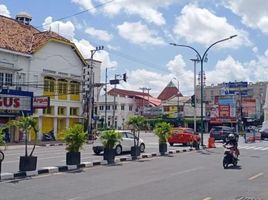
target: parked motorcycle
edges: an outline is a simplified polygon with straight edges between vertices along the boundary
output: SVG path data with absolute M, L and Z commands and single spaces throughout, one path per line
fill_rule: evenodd
M 231 164 L 235 167 L 236 165 L 237 167 L 238 162 L 238 158 L 233 154 L 235 154 L 235 150 L 233 145 L 225 145 L 224 148 L 225 148 L 223 162 L 223 167 L 224 169 L 228 168 L 228 165 Z
M 43 133 L 42 138 L 41 140 L 44 141 L 55 141 L 56 140 L 53 130 L 51 130 L 51 131 L 47 133 Z

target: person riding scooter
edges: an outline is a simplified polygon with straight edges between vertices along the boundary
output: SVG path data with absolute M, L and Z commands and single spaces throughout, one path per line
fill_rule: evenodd
M 238 147 L 238 144 L 234 134 L 232 134 L 232 133 L 228 135 L 228 138 L 226 142 L 223 146 L 226 147 L 224 146 L 229 145 L 233 146 L 235 155 L 235 158 L 239 159 L 238 158 L 238 157 L 240 154 Z

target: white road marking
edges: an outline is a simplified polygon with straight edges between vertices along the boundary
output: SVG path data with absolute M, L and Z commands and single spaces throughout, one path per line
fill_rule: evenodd
M 212 197 L 207 197 L 202 200 L 213 200 Z
M 76 197 L 72 198 L 67 200 L 77 200 L 82 198 L 80 197 Z
M 259 173 L 247 179 L 249 180 L 250 180 L 250 181 L 255 179 L 259 177 L 264 175 L 264 173 Z
M 257 148 L 253 148 L 256 150 L 262 149 L 264 147 L 255 147 Z

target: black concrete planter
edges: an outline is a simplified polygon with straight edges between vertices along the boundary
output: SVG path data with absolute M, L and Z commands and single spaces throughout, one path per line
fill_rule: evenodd
M 137 156 L 140 156 L 140 150 L 139 146 L 132 146 L 131 149 L 131 156 L 133 160 L 135 160 L 139 157 Z
M 37 162 L 37 157 L 35 156 L 20 156 L 19 169 L 19 171 L 34 171 L 36 170 Z
M 108 149 L 104 148 L 103 159 L 107 161 L 109 165 L 110 164 L 113 164 L 115 161 L 115 149 Z
M 159 145 L 159 149 L 160 155 L 163 155 L 161 156 L 165 155 L 166 151 L 167 153 L 167 143 L 160 143 Z
M 66 164 L 69 165 L 79 165 L 81 160 L 81 153 L 79 152 L 67 152 L 66 155 Z

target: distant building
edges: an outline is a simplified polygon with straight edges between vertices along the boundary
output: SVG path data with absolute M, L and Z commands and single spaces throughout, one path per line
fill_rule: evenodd
M 125 128 L 126 123 L 130 115 L 151 115 L 157 111 L 151 108 L 155 108 L 161 105 L 161 100 L 151 96 L 150 94 L 141 92 L 126 90 L 114 88 L 107 92 L 107 96 L 104 95 L 100 96 L 98 103 L 95 104 L 95 109 L 97 118 L 102 120 L 98 122 L 99 126 L 102 122 L 104 126 L 106 122 L 108 129 L 113 127 L 117 129 L 121 129 Z M 161 114 L 160 112 L 156 114 Z M 107 101 L 104 99 L 107 98 Z M 106 120 L 105 120 L 105 116 L 106 116 Z M 105 114 L 106 111 L 106 115 Z
M 205 109 L 206 111 L 206 122 L 212 125 L 216 125 L 225 124 L 233 126 L 237 125 L 243 121 L 244 125 L 254 120 L 259 120 L 263 114 L 263 107 L 265 99 L 266 93 L 267 82 L 258 82 L 254 83 L 242 82 L 229 82 L 227 83 L 222 83 L 215 85 L 205 86 L 204 91 L 204 100 L 206 103 Z M 200 84 L 196 89 L 197 98 L 200 100 Z M 214 116 L 213 112 L 216 108 L 218 113 L 217 117 Z M 243 85 L 239 85 L 239 83 L 243 83 Z M 229 87 L 231 83 L 231 88 Z M 236 87 L 233 85 L 237 85 Z

